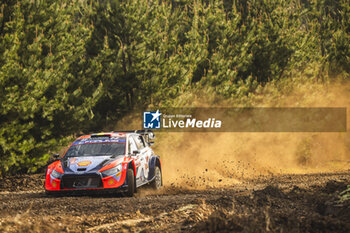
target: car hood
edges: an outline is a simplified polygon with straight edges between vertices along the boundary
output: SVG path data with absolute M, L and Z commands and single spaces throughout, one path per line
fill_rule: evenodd
M 65 159 L 63 163 L 63 169 L 65 173 L 86 173 L 90 172 L 97 171 L 107 164 L 109 162 L 117 159 L 119 158 L 111 158 L 111 156 L 83 156 L 85 157 L 79 156 L 81 157 L 70 157 Z

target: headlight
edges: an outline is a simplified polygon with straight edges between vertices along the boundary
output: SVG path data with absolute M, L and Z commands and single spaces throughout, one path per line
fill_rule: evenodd
M 117 165 L 117 166 L 107 170 L 103 171 L 102 174 L 104 177 L 109 176 L 115 175 L 116 174 L 122 170 L 122 164 L 121 164 Z
M 51 174 L 52 177 L 56 179 L 60 179 L 62 175 L 62 173 L 58 172 L 54 169 L 53 170 Z

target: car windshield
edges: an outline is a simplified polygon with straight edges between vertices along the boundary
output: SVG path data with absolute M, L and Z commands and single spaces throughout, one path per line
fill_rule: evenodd
M 65 156 L 68 157 L 92 156 L 98 156 L 111 155 L 115 156 L 120 155 L 124 155 L 125 153 L 125 143 L 117 142 L 113 143 L 110 142 L 106 143 L 89 143 L 73 145 L 67 151 Z

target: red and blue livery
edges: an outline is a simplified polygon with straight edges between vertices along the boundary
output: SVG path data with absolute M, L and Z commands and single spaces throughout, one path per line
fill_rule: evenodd
M 128 131 L 101 133 L 86 135 L 77 138 L 66 151 L 62 158 L 57 160 L 49 165 L 46 172 L 45 183 L 45 190 L 47 194 L 77 193 L 82 192 L 124 192 L 129 196 L 133 196 L 139 186 L 150 185 L 155 189 L 159 189 L 162 185 L 162 174 L 160 157 L 156 155 L 150 146 L 153 144 L 154 135 L 152 131 L 146 130 L 139 130 L 137 131 Z

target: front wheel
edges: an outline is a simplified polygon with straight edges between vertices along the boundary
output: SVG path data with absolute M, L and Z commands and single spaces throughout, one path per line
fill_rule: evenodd
M 127 172 L 127 176 L 128 188 L 126 194 L 128 197 L 132 197 L 134 194 L 136 190 L 134 189 L 136 189 L 135 182 L 135 178 L 134 173 L 132 169 L 128 169 Z
M 157 165 L 155 168 L 155 177 L 151 184 L 151 186 L 152 188 L 157 190 L 161 188 L 162 184 L 162 177 L 161 170 Z

